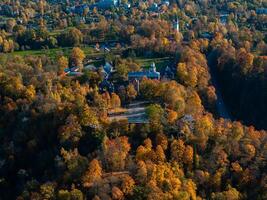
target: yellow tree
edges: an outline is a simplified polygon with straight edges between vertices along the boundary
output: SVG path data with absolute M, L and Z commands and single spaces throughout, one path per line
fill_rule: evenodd
M 44 0 L 40 0 L 39 2 L 39 6 L 38 4 L 41 15 L 44 15 L 45 5 L 45 1 Z
M 177 66 L 177 72 L 178 80 L 179 80 L 183 83 L 184 83 L 188 76 L 188 72 L 187 70 L 186 63 L 179 63 Z
M 182 163 L 184 154 L 185 152 L 185 146 L 183 141 L 179 139 L 178 140 L 174 140 L 171 144 L 171 155 L 172 159 L 178 162 L 178 163 Z
M 30 86 L 27 86 L 25 93 L 26 98 L 29 100 L 34 100 L 36 98 L 36 94 L 35 87 L 32 85 L 28 85 Z
M 207 141 L 209 137 L 213 131 L 214 130 L 213 121 L 212 121 L 213 119 L 211 115 L 205 115 L 201 117 L 196 121 L 194 134 L 195 138 L 194 138 L 197 143 L 202 147 L 205 148 L 206 144 Z
M 65 56 L 61 56 L 58 60 L 58 73 L 61 74 L 63 73 L 65 68 L 68 68 L 69 63 L 68 60 Z
M 243 198 L 241 198 L 242 196 L 239 192 L 239 191 L 234 188 L 230 186 L 228 186 L 228 190 L 227 190 L 223 192 L 212 193 L 211 198 L 213 200 L 238 200 Z
M 156 135 L 156 144 L 159 145 L 164 149 L 162 150 L 167 150 L 168 146 L 168 138 L 162 133 L 160 133 Z
M 193 154 L 194 152 L 192 146 L 188 145 L 187 145 L 184 152 L 183 160 L 186 165 L 190 167 L 192 166 L 193 162 Z
M 237 56 L 236 54 L 237 60 L 237 61 L 240 67 L 241 67 L 241 71 L 245 74 L 251 71 L 253 67 L 253 62 L 254 58 L 253 54 L 249 53 L 243 48 L 241 48 L 241 49 L 237 51 Z
M 102 173 L 102 169 L 100 164 L 98 160 L 97 159 L 93 159 L 89 164 L 89 166 L 87 170 L 83 176 L 82 179 L 83 186 L 87 188 L 93 186 L 93 184 L 95 184 L 99 181 L 101 180 Z
M 135 98 L 137 95 L 137 91 L 135 89 L 133 84 L 129 84 L 126 89 L 127 99 L 131 102 L 134 98 L 135 100 Z
M 193 91 L 188 93 L 188 96 L 186 100 L 186 108 L 185 112 L 189 114 L 194 114 L 199 113 L 201 112 L 203 108 L 201 102 L 201 100 L 199 96 L 196 91 Z
M 170 81 L 172 82 L 166 82 L 168 83 L 164 84 L 163 95 L 164 102 L 167 104 L 168 108 L 172 109 L 178 113 L 183 113 L 184 109 L 183 100 L 184 102 L 184 97 L 186 94 L 186 92 L 183 86 L 179 84 L 178 84 L 174 81 Z
M 132 194 L 134 188 L 135 182 L 131 176 L 127 175 L 125 175 L 122 179 L 121 189 L 122 191 L 125 195 Z
M 198 72 L 196 67 L 191 64 L 187 63 L 179 63 L 177 67 L 177 72 L 178 80 L 183 84 L 187 86 L 195 87 L 197 84 L 198 78 Z
M 3 46 L 2 49 L 3 47 L 3 52 L 6 53 L 10 51 L 10 45 L 8 41 L 8 40 L 5 39 L 3 42 Z
M 161 131 L 163 127 L 162 126 L 162 120 L 164 113 L 164 111 L 159 104 L 151 104 L 153 105 L 149 105 L 146 109 L 146 113 L 149 119 L 150 125 L 151 130 L 157 132 Z
M 168 113 L 167 118 L 168 122 L 171 123 L 171 124 L 175 122 L 178 117 L 178 116 L 177 112 L 173 111 L 174 110 L 169 109 L 167 115 Z
M 113 93 L 111 95 L 111 107 L 114 108 L 119 108 L 121 106 L 121 102 L 120 98 L 117 94 Z
M 83 51 L 84 50 L 82 50 L 78 47 L 74 47 L 72 50 L 71 54 L 71 58 L 70 56 L 72 62 L 73 62 L 74 65 L 81 67 L 83 67 L 83 61 L 85 57 L 85 55 Z
M 116 171 L 123 170 L 125 167 L 125 161 L 127 156 L 130 149 L 131 148 L 129 143 L 128 142 L 128 138 L 124 136 L 122 137 L 118 137 L 115 139 L 111 139 L 113 140 L 106 139 L 103 143 L 102 147 L 103 151 L 103 156 L 106 167 L 112 171 Z
M 98 127 L 99 123 L 97 115 L 95 111 L 86 104 L 85 105 L 82 111 L 81 112 L 80 117 L 80 121 L 81 125 L 86 126 L 95 127 L 93 128 Z
M 123 193 L 118 187 L 114 186 L 112 189 L 112 199 L 116 200 L 120 200 L 124 199 L 124 194 Z
M 190 179 L 188 180 L 186 180 L 183 184 L 183 190 L 185 190 L 189 195 L 190 193 L 190 198 L 191 200 L 195 200 L 197 199 L 196 190 L 197 188 L 195 183 Z
M 157 161 L 162 162 L 164 162 L 166 158 L 165 155 L 163 148 L 159 145 L 156 147 L 156 151 L 155 152 L 157 157 Z
M 136 175 L 137 181 L 141 183 L 145 183 L 147 178 L 147 176 L 148 174 L 146 165 L 144 161 L 141 160 L 137 162 L 137 171 Z
M 244 135 L 244 129 L 241 123 L 239 122 L 233 122 L 232 127 L 230 139 L 238 142 Z

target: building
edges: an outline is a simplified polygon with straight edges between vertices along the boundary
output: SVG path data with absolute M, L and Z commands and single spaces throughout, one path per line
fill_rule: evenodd
M 149 10 L 154 12 L 158 11 L 159 8 L 157 3 L 154 3 L 150 5 Z
M 101 9 L 106 9 L 119 6 L 120 3 L 119 0 L 101 0 L 97 3 L 97 7 Z
M 169 66 L 167 66 L 164 71 L 164 73 L 163 77 L 166 79 L 170 79 L 170 80 L 174 79 L 175 74 L 171 69 Z
M 107 79 L 104 79 L 99 85 L 99 91 L 102 92 L 108 92 L 113 93 L 115 91 L 114 84 Z
M 139 88 L 140 80 L 144 79 L 142 78 L 154 79 L 159 80 L 160 78 L 160 72 L 157 72 L 156 69 L 155 63 L 152 63 L 149 69 L 149 70 L 140 71 L 136 72 L 129 72 L 128 75 L 128 79 L 129 83 L 133 84 L 135 87 L 136 91 L 140 92 L 139 91 Z
M 113 66 L 108 62 L 106 62 L 104 66 L 104 70 L 109 74 L 114 71 Z
M 90 8 L 89 7 L 87 4 L 82 4 L 80 5 L 74 6 L 69 9 L 70 12 L 74 14 L 83 15 L 84 15 L 85 10 Z
M 93 65 L 89 65 L 91 64 L 87 65 L 84 67 L 84 70 L 92 71 L 96 71 L 98 69 Z
M 229 14 L 220 14 L 220 18 L 219 16 L 220 20 L 220 21 L 223 25 L 227 25 L 225 24 L 227 23 Z
M 166 0 L 164 1 L 163 1 L 162 5 L 166 5 L 168 8 L 170 4 L 170 1 Z
M 101 67 L 101 73 L 104 79 L 99 85 L 99 88 L 100 92 L 104 92 L 107 91 L 111 93 L 115 91 L 115 89 L 114 84 L 110 81 L 110 77 L 111 77 L 113 72 L 115 71 L 112 65 L 108 62 L 107 61 L 103 67 L 102 69 Z
M 214 35 L 213 34 L 208 32 L 203 32 L 205 33 L 201 33 L 199 36 L 200 38 L 209 39 L 213 39 Z
M 79 67 L 75 66 L 73 66 L 69 68 L 65 68 L 64 71 L 64 75 L 71 76 L 79 76 L 83 75 L 83 73 L 79 71 Z
M 256 13 L 260 15 L 263 14 L 267 14 L 267 8 L 257 8 L 256 11 Z
M 130 82 L 135 79 L 140 80 L 144 78 L 155 79 L 160 79 L 160 73 L 156 71 L 155 63 L 152 63 L 149 69 L 149 70 L 133 72 L 129 72 L 128 75 L 128 79 Z

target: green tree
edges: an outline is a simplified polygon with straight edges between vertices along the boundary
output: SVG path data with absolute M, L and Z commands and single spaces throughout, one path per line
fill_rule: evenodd
M 149 105 L 146 109 L 146 113 L 149 119 L 149 120 L 152 130 L 159 132 L 161 129 L 162 131 L 162 124 L 161 122 L 163 118 L 164 111 L 159 104 L 151 104 L 153 105 Z
M 58 41 L 60 46 L 64 46 L 68 47 L 79 46 L 83 41 L 83 35 L 80 30 L 76 28 L 73 28 L 71 29 L 67 32 L 63 33 L 58 36 Z
M 68 60 L 65 56 L 61 56 L 58 60 L 58 74 L 62 74 L 63 73 L 65 68 L 68 68 L 69 64 Z

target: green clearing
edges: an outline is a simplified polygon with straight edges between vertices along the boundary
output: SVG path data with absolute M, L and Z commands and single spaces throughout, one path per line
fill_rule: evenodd
M 72 27 L 68 27 L 64 29 L 55 29 L 50 32 L 49 33 L 50 36 L 55 36 L 53 37 L 60 35 L 60 34 L 69 30 L 75 27 L 73 25 Z
M 68 57 L 71 53 L 72 47 L 64 47 L 66 48 L 58 47 L 60 48 L 48 49 L 38 50 L 34 50 L 16 51 L 9 54 L 13 55 L 17 55 L 22 56 L 22 57 L 31 55 L 36 56 L 40 56 L 45 55 L 53 60 L 57 59 L 59 55 L 63 55 Z M 161 58 L 156 57 L 152 58 L 142 57 L 138 57 L 134 59 L 134 60 L 141 65 L 141 67 L 145 68 L 149 68 L 153 62 L 155 63 L 157 70 L 161 71 L 163 67 L 164 68 L 171 65 L 171 62 L 172 58 L 170 57 L 159 57 Z M 81 47 L 87 57 L 89 57 L 93 59 L 97 57 L 104 57 L 105 52 L 98 52 L 91 46 L 84 46 L 86 47 Z M 97 66 L 98 66 L 102 64 L 102 60 L 96 60 L 91 63 Z M 115 51 L 114 49 L 113 54 Z
M 154 58 L 147 58 L 143 57 L 139 57 L 135 59 L 136 62 L 140 64 L 143 68 L 149 68 L 153 62 L 155 63 L 157 70 L 161 70 L 161 69 L 166 67 L 166 66 L 170 65 L 171 59 L 171 57 Z
M 72 49 L 72 47 L 67 47 L 63 48 L 61 47 L 59 48 L 49 49 L 37 50 L 33 50 L 17 51 L 10 53 L 12 55 L 27 56 L 31 55 L 36 56 L 46 55 L 47 56 L 52 59 L 56 59 L 58 55 L 70 56 L 69 55 Z M 93 47 L 84 47 L 80 49 L 82 49 L 86 55 L 96 55 L 100 54 L 101 56 L 101 53 L 95 53 Z

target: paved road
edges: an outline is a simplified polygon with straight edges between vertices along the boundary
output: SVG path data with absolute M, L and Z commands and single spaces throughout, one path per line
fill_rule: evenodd
M 148 121 L 147 117 L 146 116 L 145 110 L 147 102 L 142 101 L 140 102 L 136 102 L 129 104 L 128 109 L 123 113 L 117 115 L 115 114 L 111 114 L 109 117 L 109 118 L 111 121 L 116 120 L 116 121 L 120 120 L 124 120 L 127 119 L 129 123 L 147 123 Z

